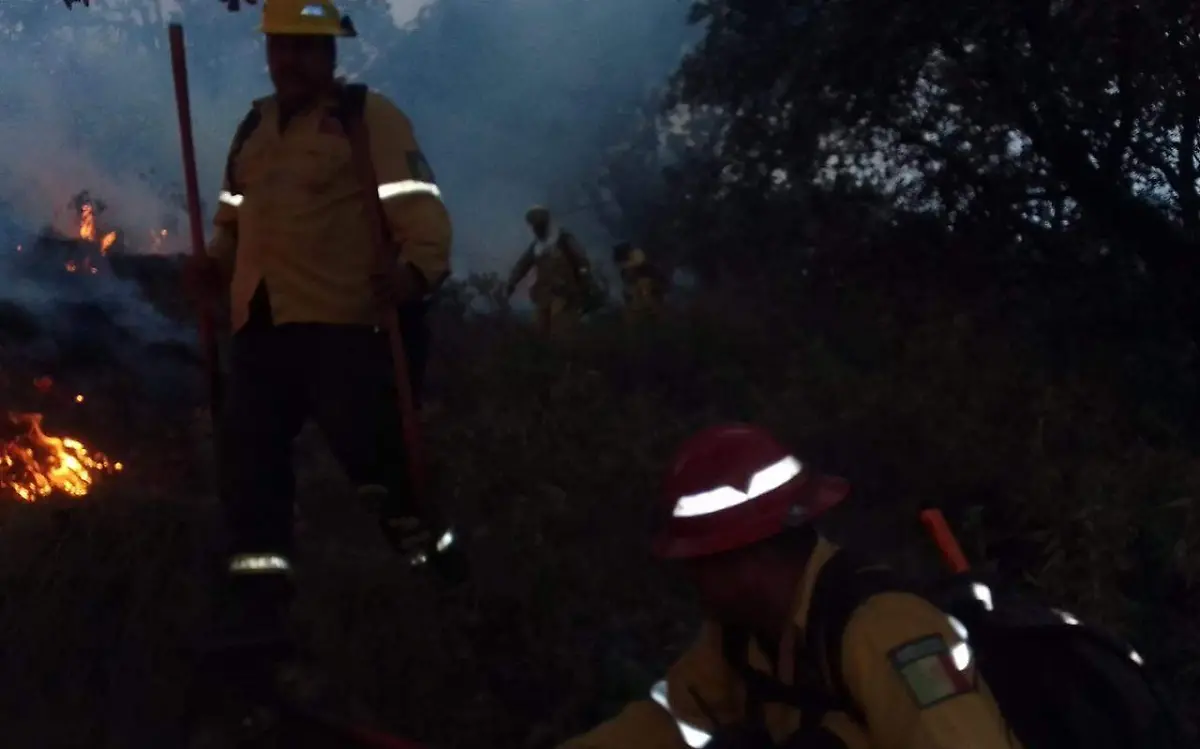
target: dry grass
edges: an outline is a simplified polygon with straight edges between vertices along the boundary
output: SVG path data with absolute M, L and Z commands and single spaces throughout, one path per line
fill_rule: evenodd
M 440 320 L 441 356 L 435 364 L 427 437 L 440 465 L 441 496 L 467 534 L 477 576 L 471 589 L 446 594 L 390 557 L 318 443 L 302 439 L 303 595 L 296 614 L 334 675 L 349 684 L 398 731 L 438 746 L 547 746 L 609 713 L 626 698 L 639 695 L 691 633 L 696 616 L 685 595 L 646 554 L 647 507 L 664 460 L 680 438 L 698 426 L 722 419 L 749 419 L 769 425 L 819 463 L 854 480 L 856 491 L 839 532 L 916 569 L 924 559 L 914 509 L 930 501 L 949 507 L 973 553 L 1044 588 L 1055 600 L 1142 637 L 1146 655 L 1170 666 L 1168 677 L 1194 683 L 1200 646 L 1191 623 L 1200 612 L 1193 545 L 1200 541 L 1200 521 L 1193 506 L 1200 466 L 1193 455 L 1144 445 L 1112 395 L 1087 381 L 1051 381 L 1012 344 L 977 333 L 966 320 L 899 330 L 870 325 L 871 337 L 756 323 L 717 298 L 645 332 L 600 320 L 569 345 L 550 348 L 502 314 Z M 217 530 L 209 485 L 202 421 L 183 398 L 178 409 L 137 407 L 119 421 L 106 412 L 78 428 L 131 465 L 63 521 L 53 504 L 5 507 L 0 527 L 0 718 L 9 747 L 174 747 L 187 676 L 183 648 L 200 633 Z M 119 382 L 92 390 L 90 402 L 120 401 Z M 856 319 L 848 312 L 835 316 L 844 329 Z

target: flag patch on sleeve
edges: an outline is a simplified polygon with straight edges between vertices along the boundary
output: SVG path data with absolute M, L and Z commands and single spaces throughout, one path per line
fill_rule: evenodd
M 973 680 L 956 666 L 945 638 L 939 635 L 930 635 L 903 644 L 889 652 L 889 659 L 917 704 L 923 709 L 974 690 Z
M 418 151 L 408 151 L 406 155 L 408 167 L 413 179 L 432 184 L 436 184 L 436 179 L 432 169 L 422 152 Z

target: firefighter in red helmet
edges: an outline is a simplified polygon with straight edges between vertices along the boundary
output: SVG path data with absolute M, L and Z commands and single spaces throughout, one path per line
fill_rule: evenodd
M 847 481 L 815 472 L 766 432 L 750 425 L 714 427 L 695 436 L 681 448 L 667 475 L 653 547 L 657 556 L 681 562 L 695 585 L 707 616 L 697 639 L 644 700 L 628 705 L 620 715 L 565 744 L 563 749 L 663 749 L 794 746 L 857 749 L 1012 749 L 1018 747 L 986 685 L 978 677 L 960 624 L 923 599 L 905 592 L 881 591 L 843 612 L 840 630 L 829 637 L 829 623 L 842 585 L 867 568 L 819 533 L 814 522 L 849 494 Z

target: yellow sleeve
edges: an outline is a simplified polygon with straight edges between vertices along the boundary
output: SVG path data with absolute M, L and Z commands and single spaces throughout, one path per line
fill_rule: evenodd
M 236 223 L 231 226 L 216 225 L 213 235 L 207 245 L 207 254 L 216 261 L 226 277 L 232 277 L 236 260 L 237 240 L 237 231 Z
M 1012 749 L 1017 746 L 994 700 L 980 681 L 969 646 L 944 613 L 919 597 L 903 593 L 886 593 L 871 598 L 854 614 L 845 632 L 842 669 L 847 687 L 866 715 L 872 748 L 886 749 Z
M 207 245 L 207 254 L 218 262 L 227 275 L 231 276 L 235 260 L 238 237 L 238 221 L 240 207 L 244 199 L 242 195 L 232 192 L 228 180 L 228 173 L 223 169 L 221 188 L 218 194 L 217 208 L 213 220 L 214 230 L 213 235 Z M 232 155 L 233 143 L 228 152 Z
M 616 716 L 591 730 L 560 745 L 559 749 L 690 749 L 683 740 L 679 729 L 668 713 L 652 700 L 641 700 L 629 704 Z
M 716 624 L 706 623 L 693 644 L 669 669 L 665 679 L 652 689 L 651 698 L 630 704 L 620 714 L 590 731 L 563 744 L 560 749 L 694 749 L 704 744 L 714 728 L 705 712 L 710 712 L 723 724 L 736 722 L 742 715 L 744 698 L 735 675 L 723 658 L 720 643 L 720 631 Z M 699 694 L 705 705 L 701 709 L 694 694 Z
M 520 283 L 528 274 L 532 270 L 535 260 L 535 256 L 532 245 L 527 250 L 523 252 L 510 274 L 508 282 L 509 286 L 514 287 Z
M 364 117 L 368 131 L 373 165 L 379 183 L 378 190 L 392 239 L 399 247 L 402 260 L 416 266 L 431 289 L 437 287 L 450 274 L 450 254 L 452 239 L 452 225 L 433 174 L 416 140 L 411 123 L 405 114 L 384 96 L 371 91 L 365 102 Z

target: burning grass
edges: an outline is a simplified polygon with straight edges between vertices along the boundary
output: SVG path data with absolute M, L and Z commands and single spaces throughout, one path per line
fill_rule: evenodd
M 96 225 L 96 209 L 92 203 L 86 201 L 80 205 L 80 212 L 78 236 L 82 240 L 97 245 L 100 256 L 106 255 L 117 239 L 117 231 L 109 231 L 98 236 Z
M 118 229 L 105 224 L 103 217 L 107 207 L 103 201 L 94 199 L 88 191 L 84 190 L 74 196 L 64 209 L 57 211 L 53 226 L 46 226 L 33 244 L 19 243 L 13 249 L 22 255 L 28 264 L 37 267 L 57 265 L 57 270 L 80 275 L 95 275 L 103 272 L 112 256 L 132 250 L 142 254 L 161 254 L 179 249 L 173 246 L 174 236 L 165 228 L 156 229 L 141 235 L 130 236 Z
M 57 492 L 74 497 L 86 496 L 101 474 L 123 471 L 123 463 L 111 461 L 104 453 L 91 451 L 78 438 L 49 436 L 42 429 L 43 415 L 35 413 L 12 413 L 8 418 L 21 434 L 0 443 L 0 491 L 8 492 L 23 501 L 32 502 Z M 83 401 L 82 395 L 76 396 L 79 402 Z
M 91 449 L 76 437 L 47 434 L 43 427 L 45 420 L 44 413 L 9 412 L 6 428 L 0 428 L 0 499 L 14 499 L 24 502 L 36 502 L 56 495 L 77 498 L 86 497 L 103 475 L 119 473 L 125 469 L 123 463 L 112 460 L 104 453 Z M 42 398 L 57 396 L 53 377 L 42 375 L 32 380 L 32 391 Z M 64 402 L 81 405 L 87 400 L 83 394 L 76 393 Z

